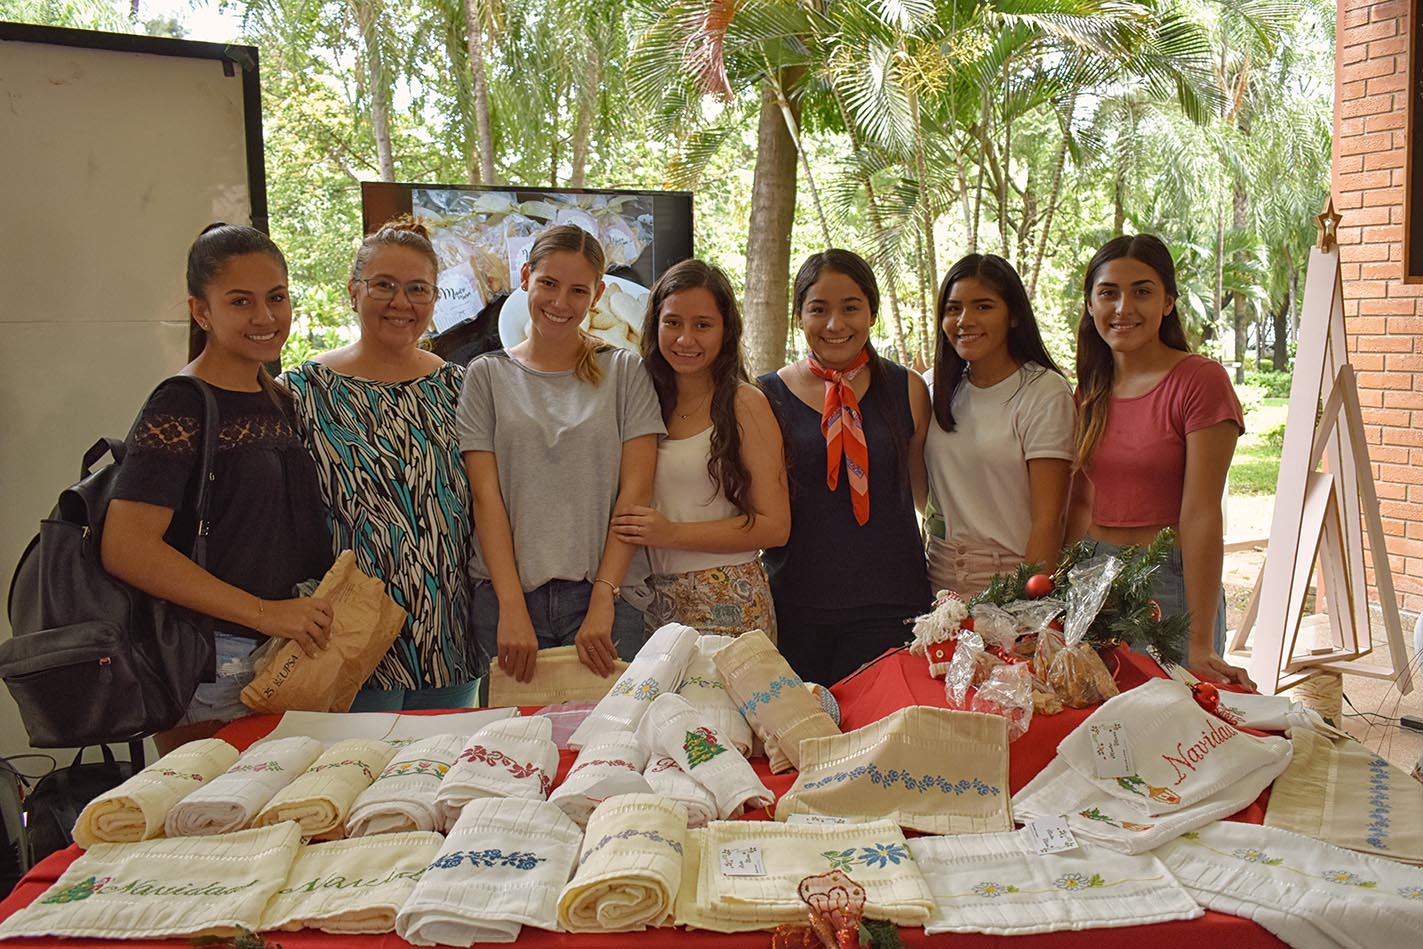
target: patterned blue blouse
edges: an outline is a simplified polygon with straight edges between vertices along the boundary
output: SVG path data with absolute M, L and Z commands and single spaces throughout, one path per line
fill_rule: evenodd
M 422 378 L 391 384 L 345 375 L 316 362 L 307 362 L 282 377 L 296 398 L 299 433 L 314 458 L 331 525 L 335 552 L 352 549 L 361 571 L 385 581 L 390 596 L 410 614 L 405 627 L 366 685 L 378 689 L 443 687 L 468 683 L 486 672 L 487 660 L 471 635 L 466 636 L 469 587 L 466 571 L 471 552 L 472 518 L 470 491 L 456 433 L 455 413 L 464 373 L 463 367 L 448 363 Z

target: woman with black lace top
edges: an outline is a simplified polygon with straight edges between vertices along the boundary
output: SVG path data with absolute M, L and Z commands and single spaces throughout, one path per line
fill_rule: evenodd
M 205 335 L 203 352 L 180 372 L 204 381 L 215 396 L 221 425 L 211 488 L 207 566 L 199 567 L 183 553 L 190 548 L 205 404 L 193 387 L 171 382 L 161 385 L 147 401 L 131 434 L 100 544 L 103 565 L 111 574 L 138 589 L 211 617 L 215 643 L 215 682 L 200 684 L 184 717 L 175 728 L 154 737 L 160 754 L 190 739 L 212 735 L 222 723 L 248 714 L 238 695 L 252 677 L 251 652 L 269 637 L 293 639 L 310 655 L 328 645 L 332 606 L 322 598 L 292 596 L 294 584 L 323 574 L 333 559 L 312 461 L 292 428 L 290 396 L 275 384 L 262 366 L 278 358 L 292 321 L 285 258 L 268 236 L 250 227 L 213 224 L 191 245 L 187 270 L 190 316 Z

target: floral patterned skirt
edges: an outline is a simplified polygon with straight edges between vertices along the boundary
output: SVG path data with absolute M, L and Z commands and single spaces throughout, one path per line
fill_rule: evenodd
M 697 629 L 702 634 L 735 636 L 752 629 L 762 629 L 774 644 L 776 640 L 776 619 L 767 575 L 760 561 L 756 559 L 748 562 L 679 574 L 654 575 L 650 579 L 654 598 L 645 613 L 650 632 L 669 622 L 679 622 Z

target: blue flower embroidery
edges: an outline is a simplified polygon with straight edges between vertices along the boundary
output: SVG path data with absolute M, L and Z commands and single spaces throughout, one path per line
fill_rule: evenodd
M 666 846 L 673 850 L 680 857 L 683 853 L 683 847 L 680 842 L 666 838 L 655 831 L 645 831 L 634 829 L 628 829 L 618 833 L 606 835 L 596 844 L 584 852 L 579 859 L 580 866 L 596 853 L 615 840 L 626 839 L 634 837 L 641 837 Z
M 1423 901 L 1423 886 L 1405 886 L 1398 889 L 1398 895 L 1406 899 Z
M 1321 875 L 1326 881 L 1341 885 L 1348 885 L 1366 888 L 1373 888 L 1377 886 L 1376 881 L 1364 881 L 1355 873 L 1343 870 L 1326 870 Z
M 1369 783 L 1368 790 L 1370 806 L 1367 842 L 1370 846 L 1380 850 L 1390 850 L 1385 840 L 1389 837 L 1391 804 L 1389 800 L 1388 789 L 1390 767 L 1387 761 L 1375 755 L 1369 763 Z
M 906 770 L 894 769 L 882 771 L 873 762 L 823 777 L 805 784 L 805 790 L 814 790 L 833 784 L 856 780 L 867 777 L 872 784 L 889 788 L 900 786 L 907 790 L 923 793 L 934 791 L 941 793 L 962 796 L 972 792 L 980 796 L 999 796 L 1002 792 L 999 787 L 985 783 L 980 778 L 964 779 L 955 782 L 941 775 L 930 773 L 918 776 Z
M 781 695 L 785 691 L 796 688 L 803 688 L 804 684 L 800 677 L 782 674 L 776 679 L 769 683 L 766 690 L 753 691 L 750 697 L 738 707 L 743 716 L 748 716 L 754 713 L 759 706 L 770 702 Z
M 531 871 L 540 863 L 548 859 L 529 852 L 517 851 L 506 853 L 498 849 L 488 849 L 480 851 L 455 851 L 439 856 L 430 865 L 429 869 L 456 869 L 464 860 L 468 860 L 473 867 L 482 868 L 506 867 L 524 871 Z
M 869 867 L 883 868 L 891 863 L 897 866 L 903 860 L 910 859 L 906 848 L 898 844 L 881 844 L 877 843 L 869 847 L 864 847 L 859 858 L 860 862 Z
M 1019 892 L 1017 887 L 1010 885 L 1005 885 L 994 882 L 984 882 L 973 887 L 972 892 L 977 895 L 990 898 L 996 898 L 1006 894 Z

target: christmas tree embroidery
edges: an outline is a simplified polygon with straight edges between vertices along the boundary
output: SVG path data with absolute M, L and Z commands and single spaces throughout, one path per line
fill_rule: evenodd
M 75 884 L 61 891 L 42 898 L 40 903 L 55 904 L 74 902 L 88 898 L 101 890 L 106 883 L 110 882 L 111 877 L 105 877 L 101 879 L 92 876 L 85 880 Z
M 703 726 L 691 731 L 686 732 L 683 748 L 688 758 L 689 768 L 693 768 L 712 759 L 728 749 L 718 742 L 716 735 L 708 728 Z

